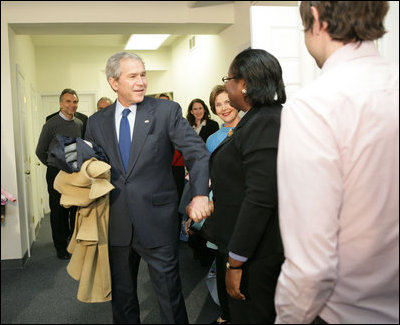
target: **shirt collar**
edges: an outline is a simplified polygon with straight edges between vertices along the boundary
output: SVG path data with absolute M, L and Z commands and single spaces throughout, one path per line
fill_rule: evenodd
M 75 114 L 72 119 L 67 118 L 62 112 L 60 109 L 59 113 L 60 117 L 62 117 L 64 120 L 69 121 L 75 120 L 76 116 L 75 118 Z
M 122 115 L 123 110 L 126 108 L 130 109 L 132 113 L 137 107 L 137 104 L 130 105 L 129 107 L 125 107 L 120 103 L 118 99 L 117 98 L 116 109 L 117 116 L 120 115 Z
M 355 42 L 349 43 L 341 47 L 331 54 L 323 65 L 322 69 L 324 72 L 330 69 L 336 65 L 342 62 L 349 61 L 358 58 L 368 56 L 373 56 L 380 55 L 373 41 L 364 41 L 362 42 Z

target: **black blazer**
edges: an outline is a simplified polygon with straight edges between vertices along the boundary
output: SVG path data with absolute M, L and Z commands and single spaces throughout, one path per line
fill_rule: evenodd
M 142 246 L 150 248 L 176 243 L 178 239 L 178 196 L 172 171 L 171 164 L 175 148 L 180 151 L 190 172 L 190 182 L 192 195 L 208 195 L 209 169 L 209 154 L 203 142 L 189 124 L 187 120 L 183 118 L 181 108 L 176 102 L 148 97 L 145 97 L 143 101 L 137 104 L 136 116 L 127 172 L 125 172 L 121 158 L 116 134 L 115 119 L 116 102 L 107 108 L 99 111 L 90 116 L 88 121 L 85 138 L 99 145 L 107 156 L 111 167 L 111 183 L 116 187 L 110 193 L 109 244 L 115 246 L 128 246 L 131 241 L 133 229 Z
M 219 125 L 216 121 L 209 119 L 207 120 L 206 121 L 206 125 L 201 128 L 199 135 L 203 140 L 206 144 L 206 142 L 209 136 L 219 130 Z
M 232 252 L 248 258 L 257 257 L 264 257 L 275 254 L 283 254 L 283 248 L 280 235 L 278 215 L 277 176 L 277 153 L 280 122 L 281 104 L 269 107 L 253 108 L 246 113 L 233 131 L 232 135 L 227 137 L 213 152 L 210 159 L 210 171 L 215 209 L 214 213 L 206 220 L 202 228 L 202 232 L 207 239 L 218 245 L 218 249 L 223 253 Z

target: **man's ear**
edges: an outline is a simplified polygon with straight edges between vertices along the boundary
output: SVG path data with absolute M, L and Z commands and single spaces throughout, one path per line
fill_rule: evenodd
M 324 21 L 321 23 L 319 15 L 319 13 L 316 7 L 312 6 L 311 7 L 311 13 L 313 17 L 313 21 L 312 32 L 317 35 L 319 35 L 321 31 L 326 31 L 328 26 L 327 22 L 325 21 Z
M 112 88 L 115 92 L 118 90 L 118 81 L 115 79 L 111 77 L 109 77 L 108 80 L 109 83 Z

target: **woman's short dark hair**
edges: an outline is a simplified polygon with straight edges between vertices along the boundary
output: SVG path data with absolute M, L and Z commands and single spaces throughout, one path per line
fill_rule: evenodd
M 246 101 L 254 107 L 267 106 L 276 103 L 282 104 L 286 102 L 286 97 L 285 88 L 282 76 L 282 70 L 278 60 L 273 55 L 262 49 L 246 49 L 236 56 L 230 66 L 230 73 L 237 79 L 244 79 L 246 84 L 247 94 L 245 97 Z
M 378 39 L 383 36 L 386 32 L 383 24 L 384 18 L 388 11 L 389 6 L 387 1 L 302 1 L 300 7 L 300 13 L 305 31 L 311 30 L 314 20 L 311 11 L 311 7 L 315 7 L 318 11 L 321 24 L 324 20 L 328 24 L 327 31 L 332 39 L 346 44 L 352 42 L 372 40 Z
M 218 95 L 226 91 L 225 85 L 215 85 L 210 94 L 209 102 L 211 111 L 215 114 L 218 114 L 216 113 L 215 104 L 215 100 Z
M 200 103 L 203 107 L 205 112 L 201 121 L 210 119 L 210 113 L 208 108 L 204 101 L 198 98 L 196 98 L 191 101 L 188 107 L 187 115 L 186 117 L 189 122 L 189 123 L 191 126 L 195 125 L 195 119 L 194 115 L 189 111 L 191 111 L 194 104 L 196 103 Z

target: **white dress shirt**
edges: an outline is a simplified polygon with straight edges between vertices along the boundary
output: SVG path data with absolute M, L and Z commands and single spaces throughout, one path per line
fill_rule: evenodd
M 131 111 L 131 113 L 127 115 L 127 118 L 129 122 L 131 141 L 132 139 L 133 132 L 135 121 L 137 105 L 135 104 L 128 107 L 124 107 L 117 99 L 116 105 L 115 116 L 115 123 L 117 138 L 118 142 L 119 140 L 120 122 L 122 118 L 122 113 L 125 108 L 129 108 Z
M 197 125 L 196 127 L 196 124 L 193 125 L 193 128 L 197 134 L 199 134 L 203 126 L 206 126 L 206 120 L 203 120 L 198 127 Z
M 318 315 L 329 323 L 399 323 L 399 90 L 398 67 L 391 65 L 380 56 L 373 42 L 364 42 L 357 48 L 353 43 L 337 49 L 324 64 L 321 76 L 298 93 L 283 109 L 278 154 L 278 175 L 280 226 L 286 258 L 279 278 L 275 296 L 277 314 L 276 323 L 309 323 Z

